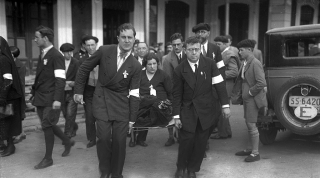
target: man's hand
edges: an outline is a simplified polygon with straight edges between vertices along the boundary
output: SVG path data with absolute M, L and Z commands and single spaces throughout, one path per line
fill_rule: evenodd
M 60 109 L 61 105 L 61 102 L 57 101 L 54 101 L 53 104 L 53 109 Z
M 74 101 L 79 104 L 85 104 L 85 102 L 83 100 L 83 95 L 79 94 L 75 94 L 74 97 Z
M 182 124 L 180 118 L 174 118 L 175 124 L 176 127 L 180 129 L 181 127 L 182 129 Z
M 133 128 L 134 122 L 129 122 L 129 128 L 128 133 L 130 134 Z
M 225 108 L 222 108 L 222 112 L 223 118 L 230 118 L 231 116 L 231 112 L 229 107 Z

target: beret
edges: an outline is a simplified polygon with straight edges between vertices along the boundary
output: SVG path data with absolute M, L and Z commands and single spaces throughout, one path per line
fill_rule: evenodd
M 37 27 L 36 30 L 37 31 L 38 31 L 43 34 L 46 35 L 54 35 L 54 32 L 51 28 L 43 26 L 44 25 L 41 25 Z
M 73 45 L 69 43 L 65 43 L 61 45 L 60 50 L 60 51 L 65 52 L 73 51 L 75 49 L 74 45 Z
M 200 23 L 198 24 L 192 28 L 192 32 L 196 33 L 197 31 L 202 30 L 210 31 L 210 25 L 207 23 Z
M 87 35 L 89 36 L 85 36 L 82 38 L 82 42 L 84 45 L 85 41 L 93 39 L 91 40 L 94 40 L 97 44 L 98 42 L 99 41 L 97 37 L 93 36 L 91 36 Z
M 229 42 L 227 37 L 225 36 L 219 36 L 215 38 L 214 41 L 217 42 L 228 43 Z
M 247 39 L 240 41 L 237 45 L 238 48 L 249 47 L 250 48 L 254 48 L 256 43 L 255 40 Z

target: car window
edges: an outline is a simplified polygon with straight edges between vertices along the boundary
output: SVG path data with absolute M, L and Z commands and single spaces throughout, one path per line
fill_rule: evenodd
M 308 38 L 290 39 L 285 41 L 285 57 L 306 57 L 310 58 L 312 56 L 320 56 L 320 38 L 318 37 L 316 38 Z

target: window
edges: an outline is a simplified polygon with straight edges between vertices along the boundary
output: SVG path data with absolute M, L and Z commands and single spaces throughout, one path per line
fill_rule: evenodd
M 285 44 L 286 48 L 285 49 L 285 56 L 288 57 L 303 57 L 320 56 L 320 37 L 315 37 L 317 38 L 313 38 L 295 39 L 291 39 L 286 41 Z

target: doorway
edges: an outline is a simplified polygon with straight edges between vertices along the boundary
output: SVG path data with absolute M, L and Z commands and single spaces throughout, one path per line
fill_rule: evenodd
M 165 9 L 165 38 L 166 44 L 169 40 L 170 42 L 170 36 L 174 34 L 175 33 L 181 33 L 181 35 L 185 38 L 186 38 L 185 34 L 186 28 L 186 22 L 189 16 L 189 5 L 181 1 L 170 1 L 166 4 Z

